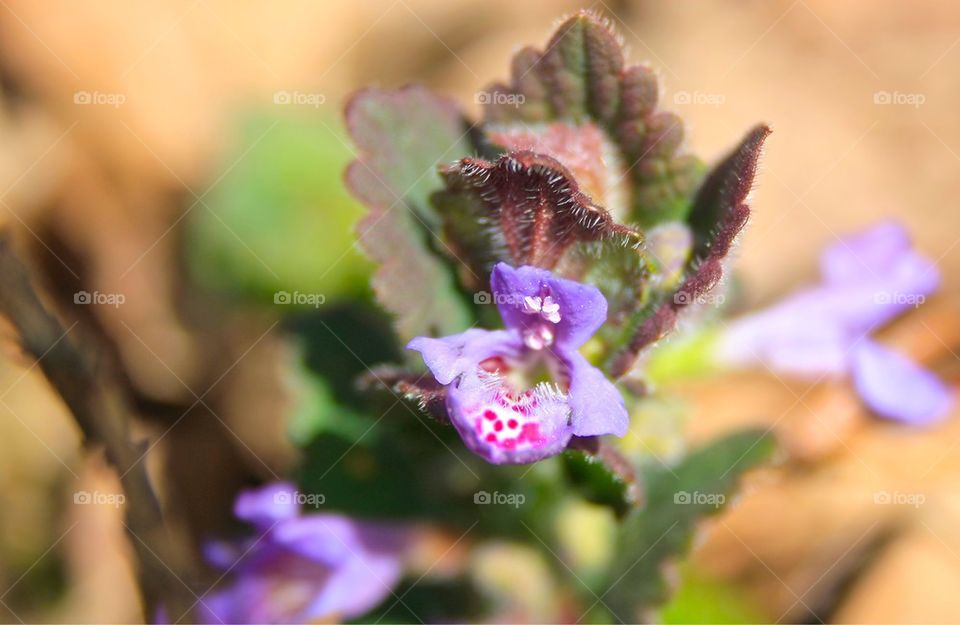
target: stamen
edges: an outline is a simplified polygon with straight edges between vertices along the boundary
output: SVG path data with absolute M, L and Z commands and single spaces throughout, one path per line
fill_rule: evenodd
M 561 316 L 559 312 L 560 306 L 551 296 L 547 295 L 542 301 L 540 311 L 542 317 L 555 324 L 561 320 Z
M 523 312 L 527 314 L 538 315 L 543 319 L 554 324 L 558 323 L 561 319 L 560 308 L 559 303 L 555 301 L 549 293 L 549 287 L 542 287 L 540 296 L 524 296 L 523 301 Z
M 541 311 L 543 302 L 540 297 L 530 296 L 525 296 L 523 301 L 524 307 L 524 312 L 528 314 L 537 314 Z

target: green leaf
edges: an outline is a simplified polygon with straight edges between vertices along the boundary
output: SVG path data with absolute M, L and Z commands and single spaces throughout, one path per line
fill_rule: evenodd
M 344 133 L 337 120 L 255 112 L 242 118 L 236 131 L 236 144 L 224 160 L 224 176 L 191 211 L 188 223 L 188 262 L 193 275 L 203 284 L 216 290 L 273 305 L 274 293 L 280 291 L 322 294 L 328 302 L 342 295 L 352 295 L 364 291 L 371 264 L 353 246 L 353 230 L 363 208 L 344 190 L 340 173 L 350 158 Z
M 663 576 L 663 567 L 671 559 L 682 555 L 689 546 L 698 521 L 709 515 L 717 513 L 730 499 L 740 476 L 746 471 L 769 459 L 774 449 L 774 438 L 761 430 L 749 430 L 733 434 L 693 451 L 678 464 L 670 469 L 654 464 L 646 477 L 646 500 L 644 508 L 634 513 L 622 525 L 617 548 L 618 558 L 611 567 L 608 587 L 602 598 L 603 604 L 624 622 L 636 622 L 642 620 L 667 598 L 668 588 Z
M 347 127 L 359 151 L 359 158 L 349 165 L 346 176 L 351 192 L 367 205 L 369 211 L 358 227 L 358 238 L 363 249 L 379 264 L 372 284 L 380 303 L 396 317 L 396 329 L 403 341 L 419 335 L 445 335 L 460 331 L 470 325 L 469 312 L 443 259 L 431 250 L 431 245 L 439 242 L 440 220 L 430 205 L 429 196 L 442 186 L 437 170 L 437 165 L 473 152 L 465 122 L 454 104 L 417 85 L 395 91 L 369 89 L 358 92 L 349 102 L 346 112 Z
M 594 200 L 619 218 L 646 227 L 665 221 L 682 219 L 689 209 L 690 199 L 702 176 L 704 168 L 697 158 L 682 154 L 683 126 L 678 116 L 656 110 L 659 88 L 656 74 L 646 66 L 625 66 L 623 45 L 608 23 L 591 11 L 580 11 L 562 23 L 541 52 L 531 48 L 522 49 L 513 59 L 511 84 L 492 84 L 485 99 L 485 116 L 494 143 L 508 149 L 528 149 L 550 155 L 572 171 Z M 584 157 L 597 154 L 591 136 L 596 128 L 601 128 L 609 149 L 604 159 Z M 619 185 L 593 184 L 584 179 L 629 181 L 628 189 L 617 189 Z
M 626 513 L 630 506 L 627 483 L 599 459 L 595 456 L 581 451 L 568 451 L 562 455 L 563 467 L 568 481 L 580 494 L 583 498 L 591 502 L 608 506 L 618 515 Z

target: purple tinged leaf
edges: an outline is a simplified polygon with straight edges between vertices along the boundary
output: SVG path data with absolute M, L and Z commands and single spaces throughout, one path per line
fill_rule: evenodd
M 486 219 L 496 226 L 498 235 L 502 237 L 509 258 L 515 265 L 529 265 L 547 268 L 554 267 L 568 248 L 576 242 L 618 238 L 621 243 L 627 239 L 639 244 L 641 237 L 636 231 L 616 223 L 607 211 L 591 202 L 580 190 L 577 182 L 565 167 L 552 158 L 531 152 L 515 152 L 502 156 L 494 163 L 478 158 L 466 158 L 443 171 L 449 188 L 454 193 L 471 194 L 482 202 Z
M 373 280 L 373 287 L 381 304 L 395 315 L 398 334 L 404 339 L 419 335 L 452 333 L 470 324 L 468 313 L 441 258 L 431 252 L 425 242 L 439 227 L 439 220 L 429 204 L 429 195 L 442 186 L 436 171 L 438 163 L 472 152 L 464 119 L 452 101 L 433 95 L 422 87 L 413 86 L 395 91 L 368 89 L 355 94 L 345 109 L 347 127 L 358 148 L 359 158 L 350 165 L 346 173 L 347 183 L 354 195 L 367 205 L 369 212 L 358 226 L 358 238 L 362 247 L 379 265 Z
M 719 281 L 723 274 L 722 262 L 737 235 L 746 223 L 750 212 L 746 200 L 752 186 L 764 141 L 771 131 L 767 126 L 759 126 L 750 132 L 737 149 L 713 170 L 697 193 L 690 219 L 694 237 L 694 247 L 689 274 L 672 296 L 661 301 L 650 316 L 640 323 L 627 347 L 617 355 L 611 367 L 611 375 L 617 379 L 627 373 L 642 350 L 660 339 L 675 326 L 678 312 L 698 300 Z
M 358 379 L 357 384 L 361 391 L 377 391 L 395 394 L 410 402 L 414 403 L 417 409 L 442 423 L 448 423 L 448 417 L 445 405 L 446 393 L 446 388 L 428 373 L 407 371 L 391 365 L 382 365 L 373 368 Z

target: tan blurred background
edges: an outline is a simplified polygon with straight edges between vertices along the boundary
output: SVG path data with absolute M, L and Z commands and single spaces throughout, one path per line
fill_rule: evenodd
M 52 291 L 68 293 L 77 286 L 129 295 L 126 306 L 99 306 L 82 321 L 109 344 L 149 416 L 144 431 L 164 435 L 156 453 L 204 454 L 210 471 L 229 483 L 237 473 L 268 478 L 288 468 L 293 458 L 278 421 L 285 395 L 269 364 L 283 360 L 284 349 L 268 321 L 199 321 L 185 303 L 181 278 L 182 227 L 189 212 L 206 210 L 204 195 L 230 167 L 231 119 L 246 106 L 272 107 L 277 91 L 323 94 L 316 112 L 334 130 L 345 95 L 362 85 L 396 86 L 417 80 L 456 97 L 475 113 L 474 93 L 507 74 L 509 56 L 522 44 L 543 45 L 557 17 L 576 8 L 593 8 L 609 16 L 627 43 L 632 61 L 651 63 L 663 79 L 662 105 L 686 118 L 689 149 L 714 161 L 759 120 L 774 127 L 753 200 L 754 213 L 735 259 L 746 306 L 765 304 L 815 276 L 818 250 L 838 235 L 884 217 L 900 218 L 944 274 L 943 296 L 884 335 L 957 382 L 958 310 L 954 295 L 960 279 L 960 116 L 960 6 L 952 2 L 810 0 L 694 3 L 387 0 L 372 2 L 248 2 L 197 0 L 158 2 L 0 0 L 0 216 L 37 264 Z M 766 375 L 742 375 L 682 385 L 676 389 L 696 410 L 688 431 L 695 441 L 745 422 L 774 426 L 786 447 L 781 465 L 756 477 L 738 506 L 707 526 L 694 558 L 712 574 L 737 581 L 776 620 L 805 620 L 841 595 L 838 622 L 960 622 L 960 421 L 911 433 L 872 421 L 841 386 L 807 387 Z M 63 408 L 5 330 L 0 389 L 0 616 L 5 621 L 129 622 L 139 618 L 118 515 L 109 509 L 66 505 L 73 491 L 111 488 L 109 473 L 78 450 L 79 436 Z M 44 590 L 31 589 L 29 578 L 51 565 L 55 553 L 65 564 L 55 575 L 70 599 L 44 608 Z M 876 505 L 876 492 L 924 493 L 924 505 Z M 227 509 L 226 497 L 177 485 L 188 504 L 211 499 Z M 197 533 L 219 520 L 180 510 Z M 191 449 L 191 440 L 212 432 L 215 446 Z M 237 400 L 235 388 L 257 389 Z

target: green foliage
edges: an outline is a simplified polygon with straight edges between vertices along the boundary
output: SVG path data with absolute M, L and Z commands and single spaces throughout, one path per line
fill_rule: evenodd
M 765 616 L 743 596 L 739 589 L 726 582 L 710 579 L 697 572 L 688 563 L 681 567 L 681 580 L 676 592 L 668 603 L 659 610 L 655 621 L 667 625 L 716 624 L 737 624 L 770 622 L 770 618 Z
M 720 332 L 717 327 L 707 327 L 682 336 L 677 336 L 656 346 L 652 351 L 645 370 L 648 380 L 656 386 L 673 380 L 698 376 L 715 371 L 717 366 L 713 360 Z
M 562 455 L 562 462 L 567 481 L 585 499 L 594 503 L 606 505 L 613 509 L 618 515 L 625 514 L 631 505 L 628 499 L 627 486 L 623 479 L 602 462 L 595 457 L 580 451 L 569 451 Z
M 683 124 L 676 115 L 656 110 L 659 93 L 658 79 L 651 68 L 644 66 L 626 66 L 621 42 L 608 23 L 589 11 L 581 11 L 564 22 L 556 31 L 542 52 L 527 47 L 514 57 L 511 83 L 492 85 L 485 121 L 502 126 L 513 124 L 528 128 L 531 122 L 547 123 L 558 121 L 580 125 L 593 123 L 603 128 L 609 141 L 619 149 L 622 170 L 609 173 L 628 177 L 631 183 L 628 221 L 647 227 L 666 221 L 683 219 L 689 209 L 689 201 L 703 174 L 703 165 L 697 158 L 680 153 L 683 137 Z M 606 206 L 616 214 L 619 207 Z M 563 163 L 564 157 L 552 154 Z
M 344 190 L 340 173 L 351 156 L 338 121 L 327 119 L 254 113 L 245 116 L 238 125 L 238 140 L 224 160 L 223 177 L 189 213 L 187 250 L 190 269 L 201 283 L 216 290 L 272 305 L 275 291 L 321 294 L 329 301 L 365 290 L 370 264 L 354 247 L 353 229 L 361 214 L 361 206 Z
M 636 622 L 667 598 L 668 587 L 663 575 L 663 566 L 670 560 L 682 555 L 690 543 L 698 521 L 707 516 L 716 513 L 728 502 L 741 475 L 769 458 L 774 450 L 774 439 L 764 431 L 749 430 L 732 434 L 691 452 L 672 468 L 653 464 L 645 477 L 646 499 L 644 507 L 633 514 L 622 524 L 617 551 L 618 556 L 611 568 L 603 603 L 623 622 Z

